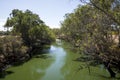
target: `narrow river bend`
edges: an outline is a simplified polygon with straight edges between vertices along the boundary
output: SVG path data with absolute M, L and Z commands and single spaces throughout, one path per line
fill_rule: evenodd
M 0 78 L 0 80 L 119 80 L 117 79 L 112 79 L 109 77 L 109 73 L 101 66 L 98 66 L 94 67 L 92 66 L 90 67 L 91 73 L 90 75 L 89 72 L 86 68 L 84 68 L 80 70 L 79 69 L 80 66 L 86 64 L 83 62 L 79 62 L 74 60 L 80 56 L 80 54 L 74 51 L 74 52 L 69 48 L 70 46 L 69 44 L 64 42 L 59 42 L 59 41 L 51 45 L 50 49 L 45 49 L 41 52 L 38 52 L 41 54 L 34 57 L 29 61 L 19 66 L 15 66 L 8 69 L 7 71 L 12 73 L 7 74 L 5 77 L 6 78 Z

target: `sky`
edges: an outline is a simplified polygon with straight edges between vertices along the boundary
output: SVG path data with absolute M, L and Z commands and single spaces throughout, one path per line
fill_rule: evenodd
M 5 24 L 7 17 L 9 17 L 9 15 L 13 9 L 17 9 L 25 11 L 27 9 L 31 10 L 34 13 L 38 14 L 41 19 L 42 20 L 44 21 L 46 25 L 50 26 L 52 28 L 60 28 L 60 21 L 63 21 L 64 20 L 64 16 L 66 13 L 70 13 L 74 11 L 75 7 L 76 9 L 79 3 L 80 5 L 80 1 L 78 0 L 0 0 L 0 11 L 1 9 L 0 14 L 0 31 L 5 29 L 1 27 Z

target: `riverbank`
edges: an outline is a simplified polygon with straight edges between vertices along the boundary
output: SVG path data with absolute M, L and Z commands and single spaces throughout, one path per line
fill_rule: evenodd
M 49 47 L 51 48 L 44 49 L 44 50 L 40 52 L 36 52 L 40 54 L 36 55 L 30 60 L 21 65 L 17 66 L 9 67 L 11 68 L 7 69 L 8 74 L 3 78 L 0 79 L 1 80 L 81 80 L 79 79 L 84 80 L 119 80 L 119 77 L 120 75 L 117 75 L 117 78 L 111 79 L 113 78 L 110 78 L 109 74 L 105 68 L 101 65 L 94 66 L 90 66 L 90 74 L 88 68 L 86 68 L 86 62 L 84 62 L 76 61 L 77 58 L 80 57 L 80 54 L 75 51 L 71 50 L 70 48 L 70 44 L 65 42 L 61 42 L 61 44 L 59 43 L 54 43 Z

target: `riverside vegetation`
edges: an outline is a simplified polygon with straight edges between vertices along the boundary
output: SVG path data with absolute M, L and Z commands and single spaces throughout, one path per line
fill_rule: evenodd
M 23 62 L 31 58 L 33 54 L 32 51 L 33 51 L 38 48 L 41 49 L 45 46 L 43 45 L 49 45 L 55 39 L 53 34 L 48 26 L 40 19 L 38 15 L 34 13 L 29 10 L 27 10 L 24 12 L 20 10 L 16 9 L 13 9 L 11 13 L 7 20 L 5 25 L 3 26 L 7 28 L 13 27 L 12 28 L 12 30 L 10 31 L 5 32 L 6 35 L 1 36 L 0 39 L 0 73 L 4 72 L 8 65 L 15 65 Z
M 60 38 L 65 40 L 69 42 L 77 49 L 83 54 L 85 54 L 89 57 L 87 57 L 87 62 L 88 60 L 90 65 L 94 60 L 94 63 L 99 64 L 103 64 L 106 68 L 110 74 L 111 77 L 115 77 L 118 72 L 119 74 L 120 70 L 120 0 L 84 0 L 80 0 L 81 2 L 86 4 L 87 5 L 79 6 L 74 11 L 74 12 L 66 14 L 65 17 L 64 21 L 61 22 L 61 26 L 62 26 L 60 30 L 61 34 L 59 36 Z M 81 61 L 81 58 L 80 59 Z
M 79 51 L 80 55 L 85 55 L 76 59 L 76 61 L 85 62 L 89 71 L 89 73 L 91 72 L 89 66 L 95 66 L 101 64 L 105 66 L 111 77 L 116 77 L 116 75 L 120 73 L 120 1 L 118 0 L 79 0 L 85 5 L 79 5 L 72 13 L 68 13 L 65 15 L 65 19 L 61 22 L 61 28 L 59 29 L 51 29 L 40 19 L 38 15 L 31 12 L 31 11 L 27 10 L 24 12 L 20 10 L 16 9 L 13 10 L 6 22 L 5 27 L 7 28 L 12 27 L 12 30 L 5 33 L 6 35 L 1 37 L 0 40 L 0 72 L 4 72 L 7 66 L 10 65 L 14 65 L 25 61 L 32 57 L 33 53 L 31 52 L 36 49 L 41 49 L 41 51 L 44 47 L 44 45 L 50 45 L 55 39 L 56 38 L 69 42 L 72 46 L 72 47 L 78 51 Z

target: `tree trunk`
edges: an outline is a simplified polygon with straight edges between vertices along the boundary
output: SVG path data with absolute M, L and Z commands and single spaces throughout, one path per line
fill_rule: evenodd
M 110 67 L 107 67 L 108 72 L 110 73 L 111 77 L 115 77 L 116 73 L 114 72 L 113 71 Z
M 109 62 L 104 62 L 104 64 L 110 74 L 111 77 L 115 77 L 116 75 L 116 74 L 111 68 L 109 65 Z

